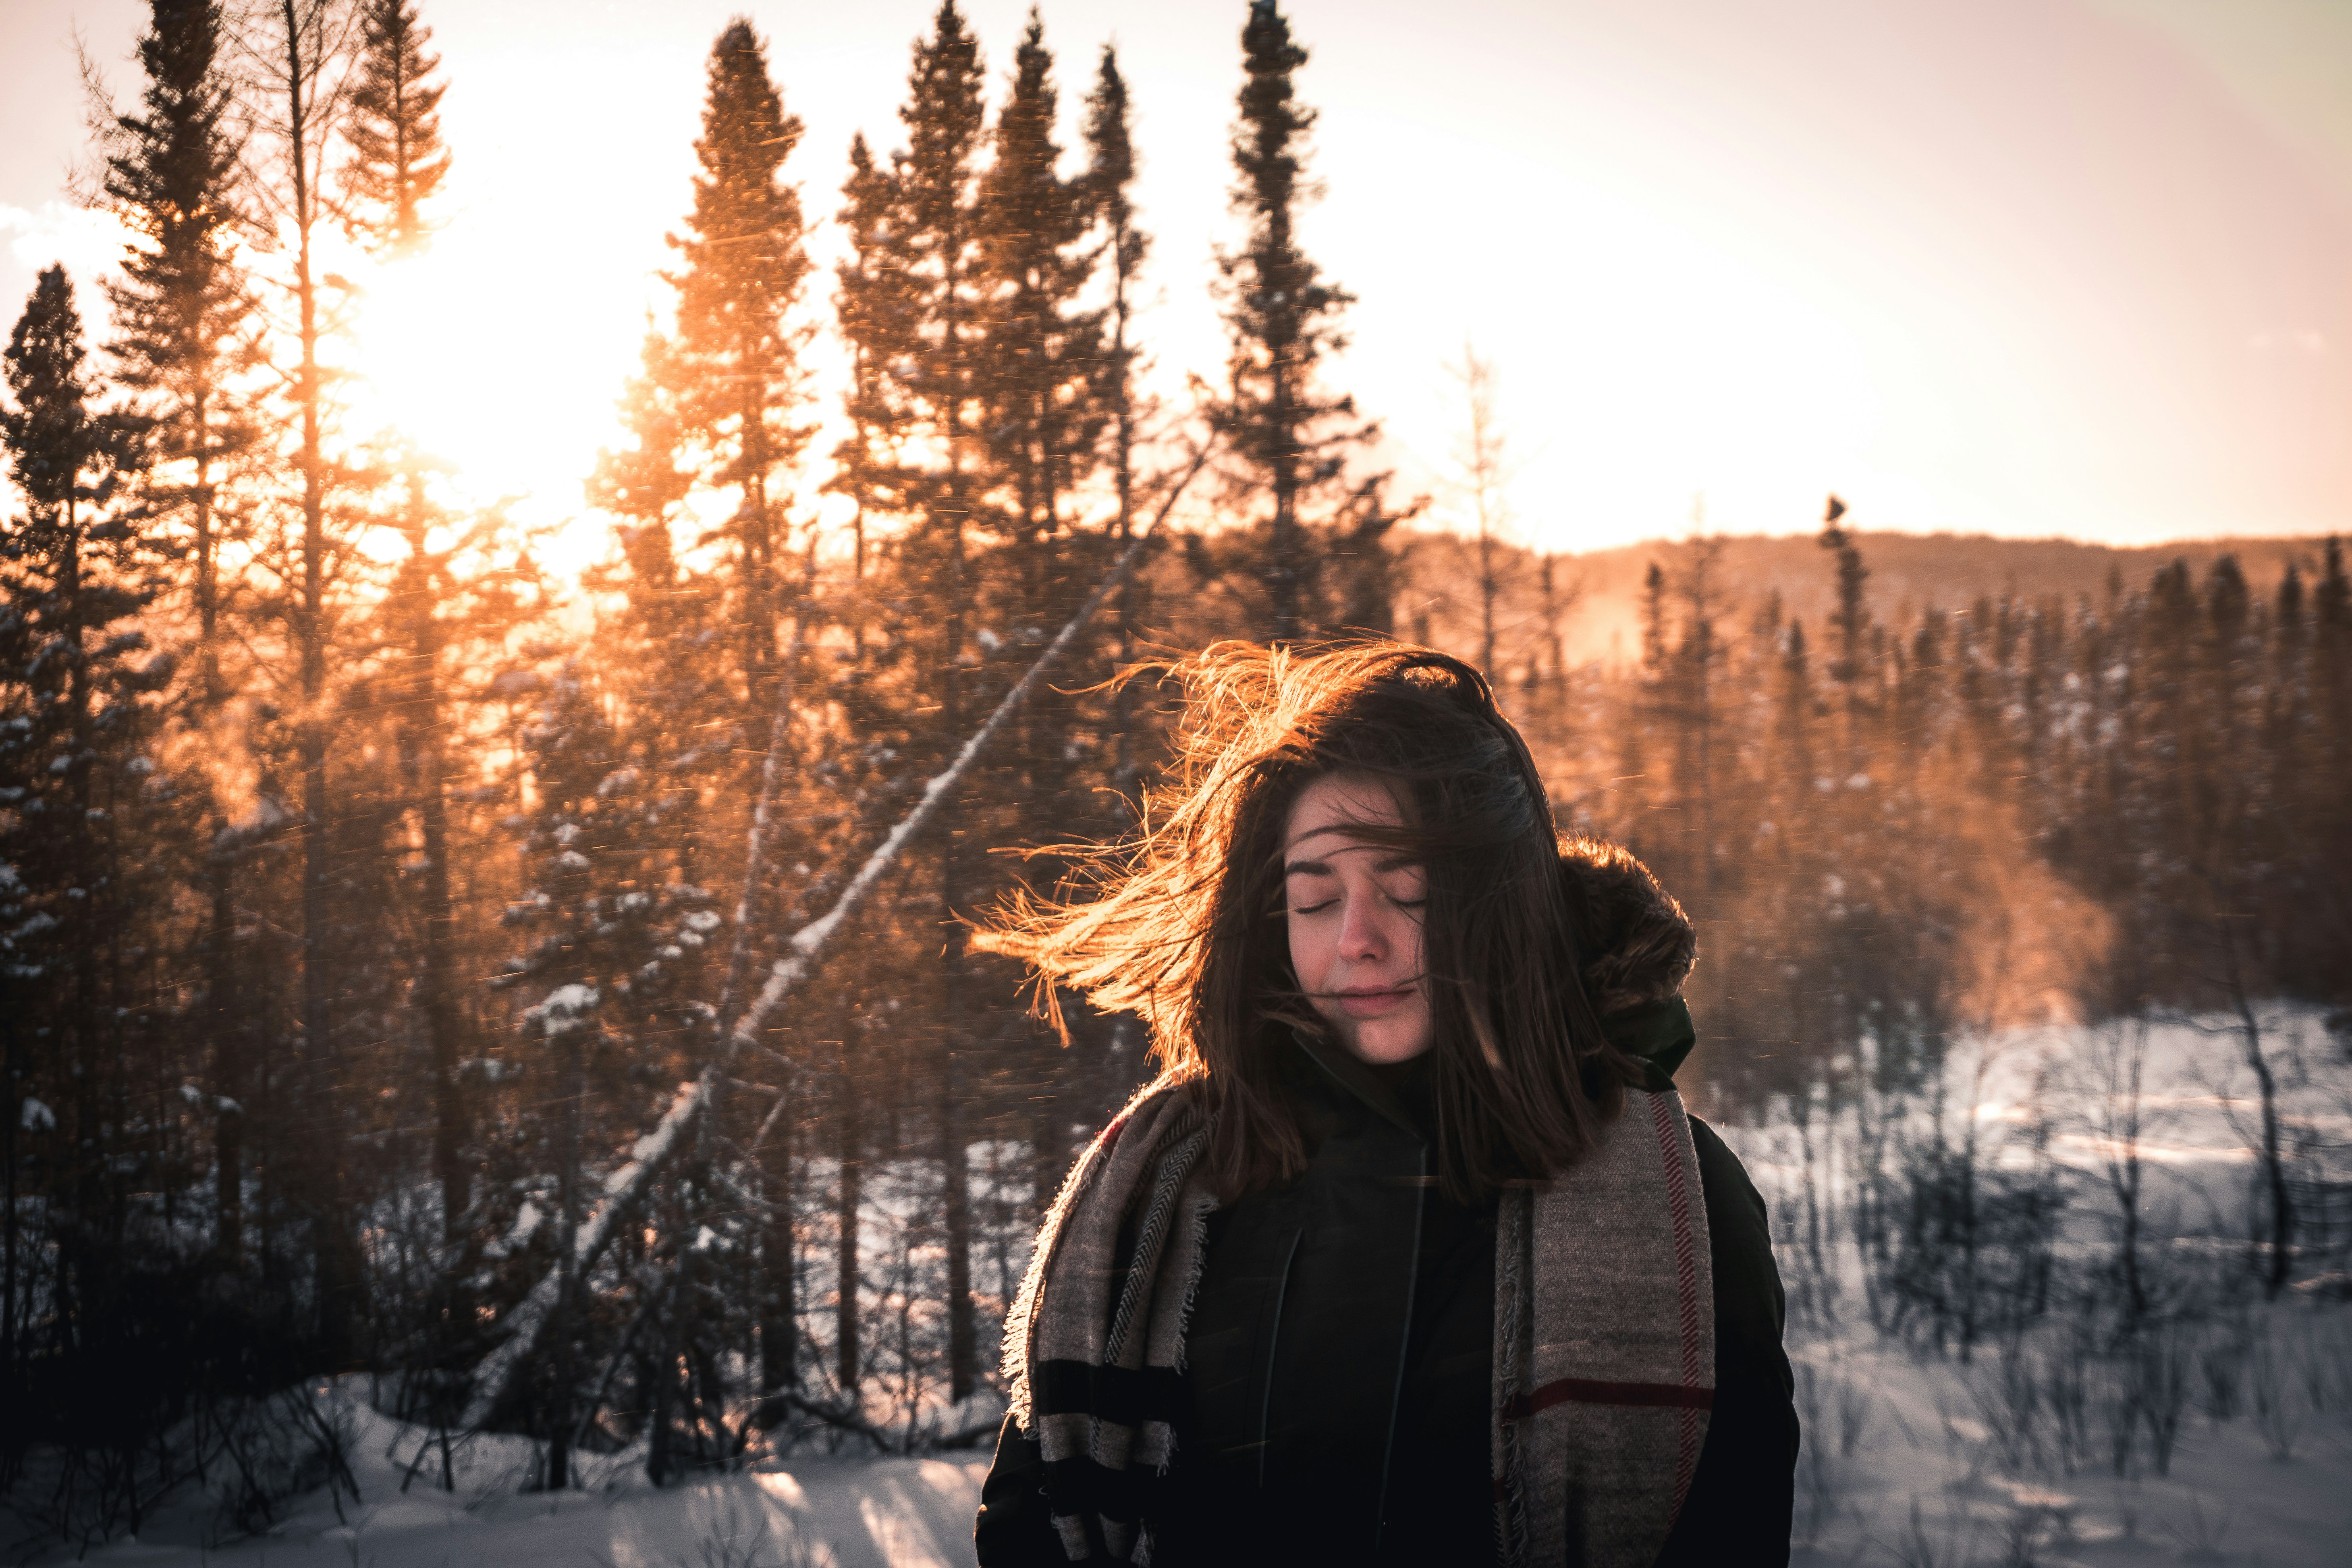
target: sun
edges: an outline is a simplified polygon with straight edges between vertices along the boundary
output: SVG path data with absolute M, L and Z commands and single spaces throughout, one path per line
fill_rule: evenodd
M 554 268 L 515 266 L 510 248 L 465 226 L 452 226 L 418 255 L 382 261 L 344 244 L 325 247 L 322 263 L 349 287 L 352 320 L 341 349 L 350 371 L 348 426 L 354 437 L 411 442 L 462 504 L 506 504 L 520 521 L 567 535 L 560 563 L 577 568 L 593 532 L 576 521 L 585 510 L 583 485 L 593 469 L 599 449 L 623 440 L 615 403 L 634 365 L 637 335 L 613 328 L 632 313 L 605 289 Z

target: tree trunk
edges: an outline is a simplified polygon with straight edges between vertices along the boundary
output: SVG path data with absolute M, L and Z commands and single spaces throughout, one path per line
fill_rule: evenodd
M 0 1158 L 5 1158 L 5 1211 L 0 1236 L 5 1236 L 5 1262 L 0 1264 L 0 1386 L 15 1388 L 18 1371 L 18 1290 L 17 1132 L 24 1114 L 16 1061 L 17 1014 L 12 1006 L 0 1022 L 0 1048 L 5 1051 L 0 1061 Z
M 210 910 L 204 942 L 207 1029 L 211 1037 L 214 1082 L 217 1098 L 215 1146 L 216 1221 L 215 1251 L 221 1266 L 233 1273 L 241 1267 L 244 1253 L 243 1155 L 247 1091 L 243 1009 L 235 959 L 236 928 L 232 866 L 225 856 L 216 855 L 209 860 Z M 215 812 L 216 830 L 227 826 L 224 815 Z
M 862 1347 L 860 1341 L 859 1281 L 859 1214 L 862 1197 L 863 1127 L 858 1087 L 845 1067 L 842 1076 L 837 1152 L 838 1173 L 835 1325 L 836 1380 L 844 1403 L 855 1414 L 860 1405 Z
M 2232 943 L 2230 979 L 2232 1005 L 2238 1018 L 2246 1059 L 2257 1080 L 2261 1097 L 2263 1136 L 2263 1179 L 2270 1202 L 2268 1247 L 2269 1256 L 2263 1275 L 2266 1295 L 2273 1300 L 2287 1283 L 2291 1273 L 2294 1213 L 2282 1152 L 2276 1082 L 2263 1045 L 2261 1026 L 2242 984 Z
M 549 1427 L 544 1489 L 556 1492 L 570 1487 L 572 1430 L 578 1416 L 572 1399 L 576 1380 L 572 1352 L 575 1330 L 572 1319 L 579 1284 L 574 1268 L 575 1240 L 582 1217 L 580 1150 L 585 1084 L 583 1047 L 577 1026 L 564 1029 L 558 1037 L 556 1056 L 562 1079 L 556 1118 L 554 1152 L 560 1178 L 559 1281 L 557 1302 L 550 1327 L 552 1334 L 552 1385 L 547 1417 Z
M 965 1144 L 961 1113 L 957 1054 L 950 1048 L 940 1080 L 939 1131 L 943 1187 L 943 1216 L 947 1251 L 950 1400 L 958 1403 L 969 1397 L 976 1385 L 978 1368 L 976 1329 L 971 1289 L 971 1223 Z
M 792 1154 L 792 1121 L 789 1110 L 777 1118 L 774 1148 L 758 1156 L 761 1177 L 761 1195 L 769 1205 L 761 1218 L 760 1258 L 761 1272 L 759 1329 L 761 1395 L 798 1389 L 796 1269 L 797 1260 Z
M 331 1073 L 328 893 L 331 809 L 327 776 L 325 608 L 326 553 L 319 304 L 311 241 L 319 216 L 310 148 L 319 107 L 308 92 L 321 66 L 294 0 L 279 0 L 283 26 L 288 166 L 295 237 L 294 280 L 300 358 L 294 386 L 299 415 L 302 490 L 301 595 L 297 622 L 300 710 L 298 737 L 304 823 L 301 930 L 305 1117 L 311 1167 L 306 1196 L 313 1251 L 313 1284 L 321 1348 L 331 1365 L 347 1366 L 358 1352 L 355 1325 L 361 1286 L 355 1240 L 348 1234 Z
M 444 1245 L 455 1243 L 470 1202 L 470 1181 L 464 1156 L 469 1122 L 459 1077 L 464 1025 L 455 976 L 456 917 L 450 874 L 446 749 L 437 672 L 446 639 L 436 612 L 438 574 L 427 553 L 426 520 L 421 474 L 412 468 L 408 478 L 411 590 L 410 647 L 414 664 L 408 714 L 409 736 L 425 852 L 421 1009 L 426 1028 L 435 1110 L 433 1170 L 441 1191 Z
M 1286 341 L 1267 344 L 1272 360 L 1272 384 L 1266 442 L 1276 508 L 1272 530 L 1273 561 L 1269 574 L 1272 616 L 1272 642 L 1282 643 L 1296 640 L 1300 634 L 1299 611 L 1300 550 L 1297 518 L 1296 418 L 1290 405 L 1290 389 L 1286 357 L 1289 343 Z

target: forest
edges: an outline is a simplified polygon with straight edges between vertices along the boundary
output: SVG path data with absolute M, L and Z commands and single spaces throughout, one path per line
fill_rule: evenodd
M 7 340 L 0 622 L 0 1040 L 5 1051 L 0 1478 L 21 1542 L 87 1546 L 203 1472 L 234 1535 L 320 1479 L 289 1388 L 361 1372 L 418 1438 L 407 1477 L 452 1487 L 453 1456 L 482 1432 L 529 1436 L 532 1488 L 559 1491 L 623 1452 L 656 1483 L 800 1445 L 983 1452 L 1001 1417 L 996 1341 L 1031 1230 L 1075 1155 L 1151 1070 L 1136 1021 L 1071 1005 L 1066 1045 L 971 931 L 1016 889 L 1060 889 L 1075 846 L 1116 841 L 1146 817 L 1175 720 L 1166 665 L 1213 642 L 1406 637 L 1486 669 L 1547 771 L 1561 826 L 1633 847 L 1700 924 L 1692 1103 L 1727 1124 L 1817 1104 L 1827 1118 L 1927 1095 L 1960 1044 L 2021 1025 L 2216 1016 L 2259 1087 L 2253 1178 L 2226 1203 L 2248 1289 L 2272 1295 L 2346 1262 L 2352 1202 L 2280 1113 L 2274 1005 L 2316 1009 L 2342 1057 L 2352 1022 L 2352 583 L 2336 539 L 2199 549 L 2082 587 L 2022 576 L 1960 602 L 1874 591 L 1874 559 L 1906 548 L 1830 499 L 1792 549 L 1811 586 L 1785 594 L 1734 564 L 1754 542 L 1696 534 L 1608 563 L 1524 544 L 1499 501 L 1506 418 L 1489 366 L 1465 357 L 1464 530 L 1441 532 L 1379 466 L 1379 425 L 1342 387 L 1349 291 L 1301 247 L 1296 221 L 1315 195 L 1304 47 L 1274 0 L 1247 6 L 1232 124 L 1167 131 L 1229 139 L 1237 243 L 1214 258 L 1227 357 L 1164 395 L 1148 330 L 1153 239 L 1133 198 L 1135 110 L 1112 46 L 1066 69 L 1035 15 L 996 68 L 952 0 L 915 41 L 890 144 L 855 142 L 846 170 L 804 168 L 776 62 L 748 18 L 719 34 L 659 320 L 617 399 L 629 436 L 583 479 L 603 544 L 575 574 L 505 510 L 458 506 L 432 452 L 361 416 L 350 282 L 318 261 L 330 236 L 388 259 L 429 250 L 451 148 L 425 0 L 152 1 L 135 97 L 99 123 L 87 195 L 131 237 L 103 279 L 45 270 Z M 1942 1149 L 1872 1154 L 1886 1288 L 1962 1348 L 1984 1330 L 1920 1270 L 1955 1211 Z M 810 236 L 837 225 L 844 259 L 820 268 Z

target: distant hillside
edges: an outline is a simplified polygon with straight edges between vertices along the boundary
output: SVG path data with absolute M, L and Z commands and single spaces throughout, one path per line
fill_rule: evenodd
M 1980 597 L 2086 597 L 2102 603 L 2112 577 L 2134 592 L 2172 560 L 2186 559 L 2200 579 L 2221 554 L 2234 553 L 2257 594 L 2271 595 L 2292 560 L 2309 580 L 2317 572 L 2325 542 L 2317 537 L 2232 539 L 2122 548 L 2061 539 L 2013 540 L 1978 535 L 1871 533 L 1854 535 L 1871 574 L 1866 589 L 1875 616 L 1903 626 L 1925 607 L 1962 608 Z M 1674 572 L 1691 547 L 1686 541 L 1658 541 L 1609 550 L 1554 556 L 1552 609 L 1567 656 L 1572 663 L 1629 659 L 1639 649 L 1638 595 L 1650 563 Z M 1817 625 L 1832 607 L 1832 564 L 1812 535 L 1720 537 L 1717 574 L 1728 608 L 1721 630 L 1737 636 L 1776 592 L 1785 614 Z M 1434 645 L 1475 655 L 1479 637 L 1475 544 L 1452 534 L 1413 531 L 1403 538 L 1405 589 L 1398 596 L 1398 632 L 1412 637 L 1424 623 Z M 1541 559 L 1528 551 L 1497 551 L 1503 590 L 1496 615 L 1497 662 L 1510 667 L 1529 656 L 1546 624 Z

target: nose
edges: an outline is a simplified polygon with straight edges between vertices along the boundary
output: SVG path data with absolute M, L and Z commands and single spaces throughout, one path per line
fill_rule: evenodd
M 1376 897 L 1350 896 L 1344 902 L 1339 944 L 1339 956 L 1352 963 L 1376 962 L 1387 955 L 1388 937 L 1383 918 L 1387 911 Z

